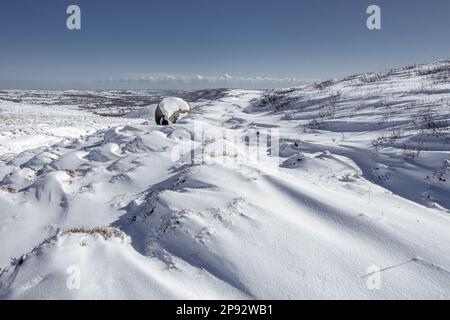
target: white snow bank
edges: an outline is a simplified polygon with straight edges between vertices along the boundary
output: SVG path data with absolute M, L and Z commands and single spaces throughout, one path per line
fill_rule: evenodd
M 181 265 L 177 270 L 171 270 L 163 262 L 153 259 L 149 259 L 136 252 L 130 244 L 131 239 L 116 229 L 96 228 L 98 229 L 87 229 L 83 232 L 78 230 L 74 231 L 62 232 L 39 245 L 30 253 L 16 260 L 13 265 L 3 272 L 0 279 L 0 298 L 19 299 L 160 299 L 173 299 L 182 297 L 187 299 L 210 298 L 220 298 L 211 288 L 217 287 L 221 289 L 217 292 L 238 298 L 243 297 L 237 290 L 200 271 L 196 271 L 187 265 Z

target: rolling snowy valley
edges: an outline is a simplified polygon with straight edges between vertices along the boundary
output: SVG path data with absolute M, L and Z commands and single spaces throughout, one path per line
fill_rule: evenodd
M 372 74 L 364 74 L 291 88 L 267 90 L 206 90 L 190 92 L 102 91 L 0 91 L 0 299 L 114 299 L 399 299 L 450 298 L 450 60 Z M 180 96 L 191 103 L 192 112 L 175 125 L 157 126 L 153 118 L 156 105 L 166 95 Z M 263 152 L 253 142 L 240 137 L 261 136 L 266 132 L 276 132 L 277 143 L 272 139 Z M 201 150 L 203 161 L 187 161 L 192 150 Z M 194 131 L 200 125 L 204 136 L 197 136 Z M 75 274 L 79 286 L 70 286 Z M 257 163 L 248 158 L 255 154 L 259 156 Z

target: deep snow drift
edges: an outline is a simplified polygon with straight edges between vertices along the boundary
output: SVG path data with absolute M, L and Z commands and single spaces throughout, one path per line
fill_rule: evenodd
M 26 101 L 0 101 L 0 266 L 0 298 L 181 298 L 194 299 L 244 298 L 273 299 L 320 298 L 374 299 L 397 298 L 448 298 L 450 294 L 450 86 L 450 60 L 431 64 L 351 77 L 293 88 L 265 91 L 230 90 L 191 99 L 192 112 L 175 125 L 164 127 L 153 125 L 153 106 L 135 110 L 122 117 L 102 117 L 70 105 L 32 105 Z M 259 138 L 269 131 L 279 134 L 278 158 L 274 157 L 275 141 L 271 140 L 264 151 L 241 137 L 255 134 Z M 190 148 L 202 154 L 201 161 L 190 161 Z M 203 138 L 194 133 L 199 125 L 206 134 Z M 71 286 L 74 275 L 78 275 L 78 286 Z M 212 131 L 224 133 L 220 136 L 208 135 Z M 259 153 L 258 162 L 248 158 Z

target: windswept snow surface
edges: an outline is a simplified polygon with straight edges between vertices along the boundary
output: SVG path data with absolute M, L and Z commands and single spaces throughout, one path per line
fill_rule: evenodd
M 175 113 L 180 111 L 183 112 L 189 112 L 190 108 L 189 104 L 185 101 L 179 98 L 175 97 L 167 97 L 162 100 L 158 105 L 162 113 L 165 117 L 167 120 Z
M 265 91 L 230 90 L 218 98 L 210 97 L 192 102 L 193 112 L 174 126 L 154 126 L 148 108 L 121 118 L 105 118 L 68 107 L 30 106 L 23 102 L 1 101 L 0 211 L 0 299 L 70 298 L 277 299 L 421 299 L 450 297 L 450 87 L 450 60 L 431 64 L 351 77 L 293 88 Z M 258 162 L 249 161 L 248 157 L 256 152 L 253 143 L 229 139 L 230 134 L 263 136 L 267 131 L 279 133 L 279 158 L 274 157 L 275 140 L 271 140 Z M 203 151 L 203 161 L 186 161 L 189 148 Z M 194 134 L 197 126 L 203 127 L 204 137 Z M 213 131 L 224 132 L 224 136 L 210 136 Z

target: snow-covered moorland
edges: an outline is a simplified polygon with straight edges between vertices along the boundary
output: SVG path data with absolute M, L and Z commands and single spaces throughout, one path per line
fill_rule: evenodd
M 373 74 L 365 74 L 292 88 L 263 91 L 215 90 L 182 94 L 192 105 L 192 112 L 176 124 L 164 127 L 155 125 L 152 117 L 156 102 L 149 107 L 141 107 L 140 92 L 76 92 L 77 102 L 70 102 L 67 93 L 49 92 L 2 91 L 0 98 L 0 298 L 170 298 L 201 299 L 239 298 L 275 299 L 326 298 L 333 299 L 450 298 L 450 64 L 449 60 Z M 243 137 L 269 132 L 278 132 L 277 142 L 271 139 L 257 163 L 248 160 L 255 146 Z M 183 151 L 192 147 L 204 155 L 203 161 L 190 162 Z M 123 113 L 123 95 L 132 96 L 138 107 Z M 91 100 L 108 99 L 101 115 L 92 112 L 97 104 Z M 193 134 L 196 126 L 202 126 L 207 138 Z M 109 111 L 117 107 L 113 99 L 119 99 L 120 113 Z M 238 138 L 230 142 L 229 133 L 235 133 Z M 63 98 L 64 103 L 45 103 Z M 213 131 L 224 135 L 208 136 Z

